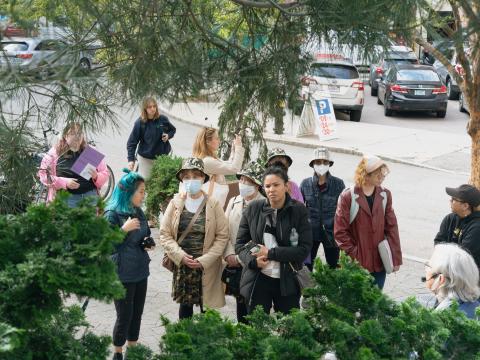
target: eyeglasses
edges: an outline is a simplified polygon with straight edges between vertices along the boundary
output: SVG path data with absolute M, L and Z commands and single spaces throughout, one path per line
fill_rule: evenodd
M 427 280 L 426 276 L 422 276 L 421 279 L 422 282 L 426 282 L 436 278 L 440 275 L 442 274 L 438 273 L 436 274 L 434 274 L 429 278 Z

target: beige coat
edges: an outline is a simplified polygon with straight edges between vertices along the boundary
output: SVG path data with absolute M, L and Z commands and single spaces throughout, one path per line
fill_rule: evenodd
M 205 173 L 211 176 L 215 174 L 215 182 L 221 184 L 225 184 L 225 175 L 234 175 L 240 172 L 244 158 L 245 150 L 243 147 L 237 147 L 233 153 L 232 161 L 224 161 L 217 159 L 208 156 L 203 159 Z
M 239 194 L 238 196 L 231 198 L 227 206 L 226 211 L 226 217 L 228 221 L 229 231 L 229 240 L 225 249 L 224 254 L 224 258 L 230 255 L 235 255 L 235 249 L 236 239 L 238 231 L 244 208 L 244 200 Z M 252 201 L 256 200 L 265 199 L 265 198 L 259 191 L 256 197 Z
M 196 259 L 203 265 L 202 291 L 203 303 L 206 307 L 215 308 L 219 308 L 225 306 L 225 299 L 223 285 L 221 281 L 221 276 L 223 268 L 222 261 L 222 255 L 228 240 L 228 224 L 223 210 L 219 203 L 214 198 L 209 198 L 206 205 L 206 223 L 203 255 Z M 181 264 L 183 258 L 186 253 L 177 243 L 177 237 L 180 216 L 184 208 L 186 196 L 183 194 L 176 194 L 169 204 L 162 219 L 160 230 L 160 243 L 171 260 L 178 266 Z

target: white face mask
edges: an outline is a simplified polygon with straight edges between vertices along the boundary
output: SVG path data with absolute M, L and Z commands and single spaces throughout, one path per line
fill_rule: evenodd
M 314 171 L 320 176 L 322 176 L 326 174 L 329 170 L 330 166 L 328 165 L 314 165 Z
M 240 194 L 243 198 L 248 197 L 254 194 L 256 190 L 256 187 L 252 185 L 248 185 L 243 183 L 239 183 L 239 190 Z

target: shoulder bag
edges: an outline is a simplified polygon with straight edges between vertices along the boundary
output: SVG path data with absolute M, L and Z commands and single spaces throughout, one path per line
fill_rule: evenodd
M 206 195 L 203 201 L 197 210 L 187 227 L 183 232 L 178 240 L 178 245 L 180 245 L 191 230 L 195 222 L 205 206 L 208 198 Z M 171 272 L 173 272 L 173 271 L 175 264 L 168 256 L 165 252 L 162 261 L 162 266 Z

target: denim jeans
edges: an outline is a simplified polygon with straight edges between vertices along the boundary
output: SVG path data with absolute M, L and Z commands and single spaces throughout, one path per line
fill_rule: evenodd
M 67 204 L 70 208 L 74 208 L 77 207 L 79 202 L 85 198 L 90 198 L 90 204 L 95 205 L 97 201 L 98 197 L 96 190 L 92 190 L 82 194 L 70 194 L 69 198 L 67 200 Z

